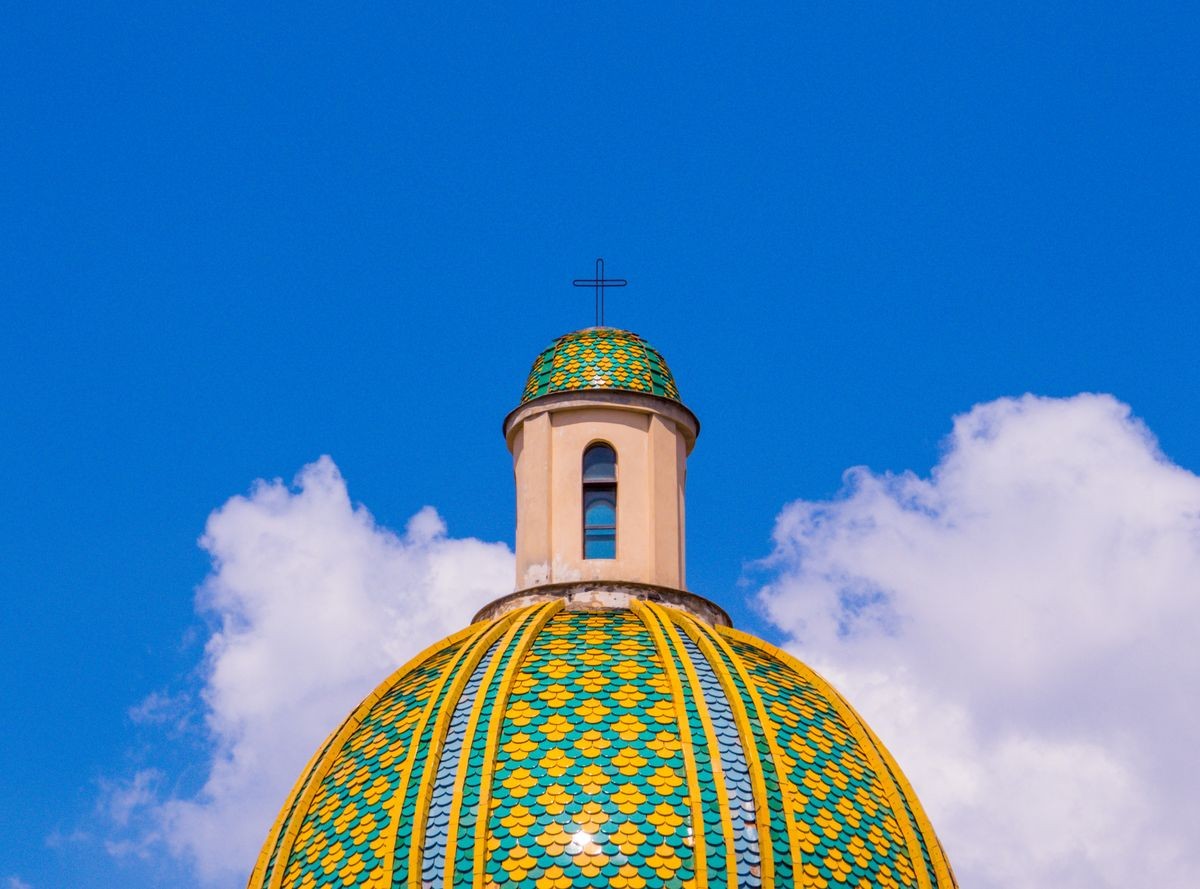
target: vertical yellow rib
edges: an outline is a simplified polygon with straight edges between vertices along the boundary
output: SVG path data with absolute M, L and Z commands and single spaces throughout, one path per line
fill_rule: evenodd
M 920 841 L 905 811 L 900 788 L 880 753 L 882 746 L 876 747 L 863 720 L 836 690 L 813 670 L 785 651 L 762 640 L 731 628 L 721 628 L 721 633 L 776 657 L 813 685 L 830 703 L 861 747 L 864 755 L 879 777 L 903 836 L 917 883 L 918 889 L 932 889 L 920 849 Z M 917 798 L 910 792 L 908 799 L 911 805 Z
M 949 889 L 957 886 L 941 844 L 913 788 L 896 760 L 866 722 L 862 721 L 862 726 L 872 741 L 876 750 L 889 767 L 892 776 L 907 800 L 921 832 L 933 866 L 938 889 Z M 838 693 L 838 699 L 857 717 L 857 711 Z
M 471 744 L 482 708 L 486 699 L 486 693 L 498 667 L 501 655 L 510 645 L 520 631 L 524 618 L 534 606 L 528 606 L 514 612 L 512 621 L 500 642 L 482 678 L 464 731 L 459 763 L 456 768 L 452 799 L 461 801 L 471 750 Z M 445 886 L 455 886 L 454 861 L 457 849 L 457 840 L 460 807 L 454 804 L 450 809 L 445 852 Z
M 686 704 L 680 679 L 673 667 L 673 661 L 663 627 L 653 605 L 633 600 L 630 607 L 647 628 L 654 642 L 674 696 L 677 721 L 680 731 L 692 813 L 693 857 L 696 889 L 708 889 L 707 860 L 702 803 L 699 789 L 693 744 L 686 714 Z
M 332 735 L 314 759 L 319 757 L 320 761 L 309 775 L 303 794 L 297 801 L 276 855 L 276 863 L 268 885 L 269 889 L 280 889 L 295 840 L 313 797 L 349 737 L 360 724 L 375 703 L 386 694 L 405 675 L 430 657 L 459 641 L 475 630 L 469 627 L 428 647 L 395 671 L 372 691 Z M 260 874 L 270 857 L 270 843 L 262 852 L 254 873 Z
M 515 676 L 522 664 L 529 649 L 545 625 L 563 606 L 562 598 L 537 606 L 541 610 L 526 629 L 506 667 L 493 700 L 493 707 L 487 728 L 489 743 L 482 770 L 478 811 L 474 840 L 474 873 L 477 879 L 484 874 L 487 839 L 487 831 L 491 805 L 491 787 L 503 721 Z M 468 739 L 473 735 L 473 726 L 468 732 Z M 447 852 L 448 867 L 452 860 Z
M 387 830 L 384 855 L 380 857 L 386 868 L 394 868 L 396 846 L 398 835 L 396 828 L 408 791 L 419 746 L 419 740 L 434 713 L 443 690 L 452 675 L 456 675 L 456 665 L 469 658 L 485 634 L 496 627 L 496 622 L 468 627 L 465 632 L 473 632 L 473 637 L 465 642 L 455 658 L 447 667 L 436 683 L 413 730 L 410 744 L 401 769 L 401 778 L 386 809 Z M 386 871 L 389 885 L 394 875 L 391 871 Z
M 435 720 L 426 758 L 426 767 L 420 780 L 412 827 L 410 832 L 411 840 L 408 858 L 408 884 L 411 889 L 422 889 L 421 868 L 424 846 L 425 825 L 437 769 L 445 739 L 456 704 L 473 671 L 492 644 L 508 627 L 520 612 L 512 612 L 497 619 L 464 647 L 465 656 L 446 694 L 440 711 L 435 715 L 429 712 L 423 715 L 421 727 L 422 732 L 430 716 Z M 394 861 L 394 846 L 396 833 L 392 829 L 390 842 Z M 406 791 L 411 781 L 411 774 L 406 774 L 403 786 Z M 414 763 L 410 761 L 407 767 L 411 768 Z
M 707 746 L 710 752 L 719 809 L 722 814 L 721 823 L 725 842 L 728 889 L 737 889 L 737 865 L 732 817 L 725 778 L 716 736 L 699 678 L 690 658 L 678 638 L 678 631 L 673 624 L 679 623 L 677 611 L 648 603 L 647 607 L 653 609 L 669 632 L 690 685 L 701 723 L 704 729 Z
M 309 759 L 292 789 L 285 798 L 284 804 L 273 824 L 247 883 L 247 889 L 253 889 L 256 883 L 260 883 L 280 833 L 286 821 L 290 823 L 289 815 L 294 817 L 298 810 L 298 806 L 288 807 L 308 784 L 313 775 L 313 771 L 318 760 L 323 756 L 332 740 L 340 732 L 341 726 L 334 731 Z
M 790 791 L 790 781 L 779 771 L 782 760 L 767 728 L 761 700 L 757 697 L 743 665 L 726 643 L 713 629 L 685 614 L 680 614 L 680 624 L 710 661 L 730 703 L 748 761 L 754 800 L 762 870 L 763 887 L 774 886 L 774 845 L 770 823 L 770 802 L 765 785 L 757 742 L 742 695 L 724 668 L 724 662 L 716 648 L 726 653 L 751 697 L 779 778 L 780 791 L 783 803 L 785 828 L 794 866 L 794 883 L 800 886 L 804 878 L 800 852 L 794 829 L 794 806 Z

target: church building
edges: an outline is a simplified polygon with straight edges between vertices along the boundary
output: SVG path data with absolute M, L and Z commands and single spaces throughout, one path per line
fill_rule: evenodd
M 950 889 L 957 886 L 939 840 L 897 763 L 852 707 L 818 675 L 784 651 L 734 628 L 722 607 L 685 588 L 685 489 L 687 462 L 700 430 L 661 354 L 635 333 L 599 325 L 561 336 L 536 358 L 518 405 L 504 420 L 503 434 L 514 461 L 517 503 L 515 592 L 489 603 L 462 631 L 436 642 L 381 682 L 316 751 L 284 803 L 250 877 L 250 889 L 315 889 L 319 887 L 529 889 L 808 889 Z

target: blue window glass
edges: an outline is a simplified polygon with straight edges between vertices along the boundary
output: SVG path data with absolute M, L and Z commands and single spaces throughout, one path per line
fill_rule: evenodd
M 607 444 L 597 443 L 586 449 L 583 459 L 583 555 L 585 559 L 614 559 L 616 555 L 616 452 Z
M 585 540 L 585 559 L 615 559 L 616 551 L 615 530 L 590 529 Z
M 584 455 L 583 470 L 583 479 L 585 483 L 592 482 L 601 482 L 616 483 L 616 455 L 611 447 L 601 444 L 597 444 L 588 448 Z
M 615 528 L 616 518 L 615 491 L 609 486 L 602 487 L 595 490 L 589 490 L 585 496 L 585 525 L 590 528 L 595 527 L 608 527 Z

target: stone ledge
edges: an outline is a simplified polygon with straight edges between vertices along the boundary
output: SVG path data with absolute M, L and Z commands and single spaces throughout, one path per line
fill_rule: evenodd
M 732 627 L 732 622 L 728 614 L 717 604 L 699 595 L 683 590 L 655 585 L 616 581 L 576 581 L 564 583 L 545 584 L 516 591 L 492 601 L 475 615 L 473 622 L 494 618 L 521 607 L 555 599 L 562 599 L 566 610 L 579 611 L 628 609 L 632 600 L 637 599 L 675 608 L 714 626 Z

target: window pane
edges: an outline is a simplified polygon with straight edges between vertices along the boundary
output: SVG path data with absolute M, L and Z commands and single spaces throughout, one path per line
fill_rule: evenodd
M 584 487 L 584 559 L 612 559 L 616 557 L 615 548 L 616 522 L 616 484 L 591 484 Z
M 584 523 L 587 528 L 602 526 L 614 527 L 616 522 L 616 513 L 614 492 L 608 491 L 587 491 L 585 495 L 585 506 Z
M 583 468 L 583 481 L 588 482 L 616 482 L 616 455 L 612 448 L 606 445 L 593 445 L 584 453 Z
M 615 530 L 611 529 L 602 530 L 598 529 L 590 529 L 585 532 L 585 548 L 584 557 L 588 559 L 615 559 Z

